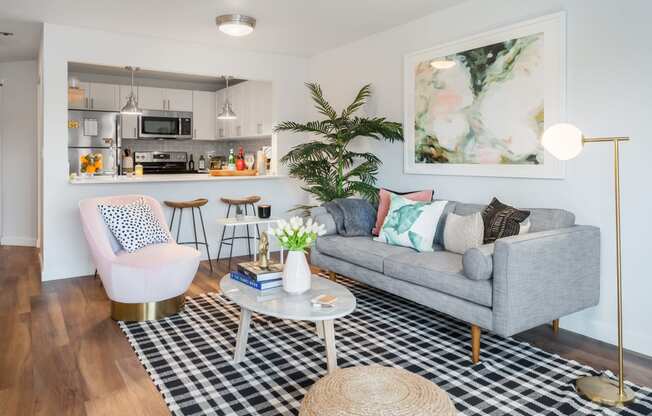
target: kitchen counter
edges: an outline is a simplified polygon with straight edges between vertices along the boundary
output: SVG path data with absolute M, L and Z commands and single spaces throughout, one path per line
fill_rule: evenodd
M 70 178 L 69 183 L 82 185 L 85 184 L 115 184 L 132 183 L 155 182 L 197 182 L 220 181 L 254 181 L 263 180 L 284 179 L 288 176 L 279 175 L 243 176 L 212 176 L 206 173 L 190 173 L 188 174 L 148 174 L 141 176 L 117 176 L 119 177 L 107 176 L 79 177 Z

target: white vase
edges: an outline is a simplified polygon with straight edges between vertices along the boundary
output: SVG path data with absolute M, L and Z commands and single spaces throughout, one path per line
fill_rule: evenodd
M 283 271 L 283 290 L 289 293 L 296 294 L 304 293 L 309 290 L 311 286 L 311 272 L 304 251 L 289 251 L 286 260 Z

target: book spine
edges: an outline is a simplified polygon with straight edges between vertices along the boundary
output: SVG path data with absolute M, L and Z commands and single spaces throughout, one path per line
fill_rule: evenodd
M 260 275 L 258 275 L 252 271 L 245 268 L 241 266 L 238 266 L 238 272 L 242 274 L 247 276 L 255 281 L 259 282 L 280 279 L 282 276 L 282 272 L 267 273 Z
M 249 276 L 241 274 L 241 273 L 232 271 L 230 274 L 231 278 L 237 281 L 259 290 L 261 289 L 261 284 L 257 282 L 252 280 Z

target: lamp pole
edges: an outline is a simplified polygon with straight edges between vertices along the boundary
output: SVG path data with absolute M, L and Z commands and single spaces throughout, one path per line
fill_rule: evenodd
M 622 300 L 622 278 L 621 255 L 621 221 L 619 155 L 619 143 L 631 140 L 627 137 L 597 137 L 595 138 L 583 138 L 581 143 L 613 142 L 614 148 L 614 181 L 616 237 L 617 316 L 617 330 L 619 375 L 617 393 L 613 381 L 605 377 L 597 377 L 593 376 L 583 377 L 576 380 L 576 386 L 579 393 L 594 402 L 610 406 L 620 406 L 634 403 L 635 395 L 631 389 L 625 386 L 624 371 L 624 362 Z

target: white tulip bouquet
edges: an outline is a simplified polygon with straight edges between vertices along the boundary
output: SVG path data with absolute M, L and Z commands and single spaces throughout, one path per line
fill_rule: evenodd
M 292 251 L 304 251 L 316 241 L 317 237 L 326 234 L 326 227 L 317 223 L 310 218 L 305 221 L 300 217 L 296 216 L 291 218 L 288 222 L 284 220 L 279 220 L 277 228 L 269 229 L 269 234 L 277 237 L 282 247 L 287 250 Z

